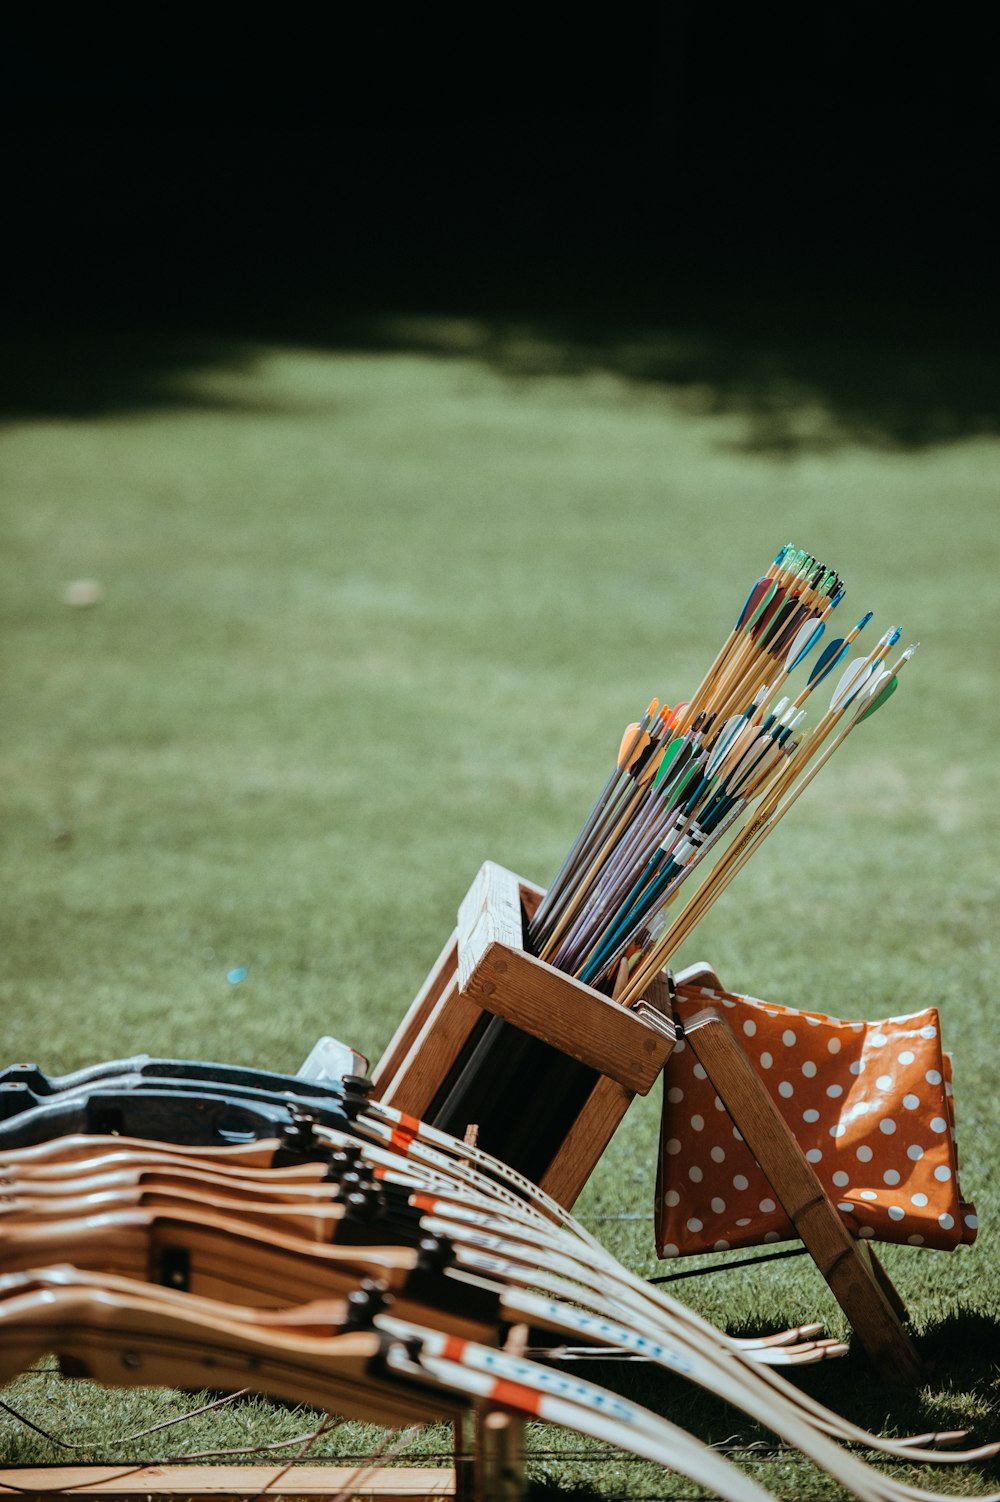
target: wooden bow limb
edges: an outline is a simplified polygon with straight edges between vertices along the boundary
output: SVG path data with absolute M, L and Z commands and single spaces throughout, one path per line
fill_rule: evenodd
M 35 1144 L 14 1148 L 0 1146 L 0 1174 L 5 1173 L 8 1164 L 21 1172 L 33 1171 L 44 1177 L 50 1166 L 55 1175 L 63 1171 L 62 1165 L 76 1162 L 114 1165 L 118 1160 L 135 1152 L 144 1158 L 181 1158 L 183 1162 L 222 1163 L 229 1165 L 228 1172 L 236 1172 L 240 1166 L 252 1170 L 262 1167 L 275 1172 L 273 1165 L 282 1142 L 276 1135 L 238 1144 L 186 1145 L 181 1146 L 154 1138 L 134 1138 L 129 1136 L 75 1133 L 45 1139 Z M 313 1165 L 301 1164 L 282 1168 L 281 1172 L 303 1172 Z
M 385 1283 L 394 1296 L 397 1308 L 415 1318 L 439 1293 L 442 1306 L 433 1309 L 440 1327 L 462 1337 L 495 1338 L 496 1318 L 489 1300 L 427 1278 L 419 1248 L 370 1246 L 342 1247 L 322 1245 L 270 1229 L 253 1229 L 235 1218 L 165 1209 L 158 1211 L 133 1210 L 43 1225 L 0 1227 L 0 1270 L 21 1271 L 61 1262 L 156 1283 L 181 1279 L 190 1291 L 224 1302 L 238 1301 L 261 1308 L 349 1294 L 364 1277 Z M 418 1293 L 407 1293 L 411 1276 Z
M 665 1420 L 577 1377 L 569 1378 L 521 1358 L 507 1358 L 492 1369 L 493 1350 L 393 1318 L 386 1321 L 384 1330 L 316 1337 L 297 1328 L 268 1329 L 258 1312 L 253 1325 L 180 1294 L 169 1302 L 119 1287 L 58 1288 L 17 1294 L 0 1303 L 0 1331 L 3 1335 L 0 1374 L 6 1374 L 50 1350 L 96 1379 L 120 1385 L 159 1383 L 184 1387 L 232 1384 L 382 1424 L 455 1420 L 469 1404 L 504 1407 L 608 1442 L 666 1466 L 708 1486 L 727 1502 L 767 1502 L 771 1495 L 719 1454 Z
M 496 1255 L 501 1254 L 507 1259 L 504 1280 L 517 1282 L 526 1287 L 537 1285 L 540 1273 L 547 1269 L 574 1269 L 565 1260 L 541 1253 L 534 1236 L 504 1217 L 477 1214 L 472 1217 L 472 1229 L 468 1216 L 461 1218 L 461 1207 L 445 1207 L 442 1216 L 427 1215 L 422 1224 L 422 1231 L 435 1236 L 446 1236 L 458 1247 L 463 1264 L 480 1273 L 486 1270 L 497 1271 Z M 770 1359 L 783 1362 L 812 1361 L 844 1350 L 833 1342 L 813 1341 L 788 1348 L 785 1344 L 770 1355 Z M 523 1309 L 508 1301 L 503 1306 L 505 1318 L 513 1321 L 523 1316 Z M 485 1259 L 477 1256 L 485 1244 L 491 1256 Z M 294 1290 L 280 1290 L 284 1298 L 294 1298 Z M 503 1293 L 503 1281 L 497 1284 L 498 1295 Z M 580 1290 L 570 1288 L 571 1295 L 579 1296 Z M 458 1216 L 457 1220 L 446 1219 L 449 1213 Z M 426 1208 L 432 1210 L 437 1202 L 430 1202 Z M 487 1237 L 483 1230 L 484 1225 L 492 1233 Z
M 506 1256 L 508 1268 L 522 1267 L 525 1286 L 529 1286 L 542 1268 L 566 1268 L 566 1260 L 540 1250 L 537 1237 L 506 1217 L 476 1214 L 472 1228 L 468 1216 L 454 1220 L 425 1214 L 419 1226 L 413 1222 L 414 1240 L 421 1232 Z M 94 1196 L 64 1200 L 53 1197 L 41 1199 L 41 1209 L 26 1198 L 16 1202 L 4 1219 L 5 1226 L 28 1225 L 62 1217 L 68 1220 L 76 1210 L 81 1218 L 99 1212 L 104 1218 L 115 1210 L 142 1209 L 150 1211 L 169 1205 L 171 1196 L 152 1188 L 117 1193 L 104 1192 Z M 290 1231 L 308 1242 L 328 1240 L 336 1207 L 318 1207 L 309 1202 L 301 1207 L 290 1207 Z M 244 1229 L 260 1236 L 272 1223 L 270 1215 L 260 1215 L 262 1207 L 252 1200 L 241 1205 L 229 1204 L 230 1213 L 250 1222 Z M 787 1352 L 783 1350 L 775 1359 L 817 1359 L 834 1349 L 832 1343 L 814 1342 Z M 215 1197 L 204 1201 L 215 1209 L 222 1208 Z M 430 1211 L 433 1206 L 425 1201 L 416 1208 Z M 295 1294 L 286 1288 L 282 1297 L 291 1299 Z M 482 1261 L 473 1264 L 478 1272 L 484 1270 Z M 234 1286 L 238 1286 L 238 1275 L 234 1274 Z
M 250 1318 L 256 1323 L 272 1323 L 286 1329 L 288 1325 L 307 1329 L 318 1321 L 325 1322 L 330 1319 L 330 1311 L 332 1306 L 328 1300 L 326 1304 L 289 1313 L 285 1311 L 276 1315 L 269 1311 L 249 1311 L 245 1314 L 230 1310 L 224 1310 L 225 1319 L 236 1317 L 242 1322 Z M 537 1301 L 520 1311 L 532 1317 L 541 1316 L 540 1323 L 547 1323 L 547 1318 L 553 1311 L 543 1303 Z M 579 1327 L 568 1321 L 573 1311 L 566 1307 L 565 1311 L 556 1310 L 556 1327 L 576 1331 Z M 175 1305 L 191 1302 L 191 1296 L 172 1293 L 167 1297 Z M 623 1333 L 621 1328 L 611 1328 L 605 1331 L 605 1338 L 621 1338 Z M 770 1422 L 770 1416 L 762 1409 L 757 1409 L 757 1416 L 765 1422 Z M 593 1321 L 583 1327 L 585 1333 L 591 1335 L 595 1334 L 595 1325 Z M 162 1299 L 165 1291 L 157 1289 L 148 1291 L 158 1299 Z M 639 1348 L 648 1354 L 652 1347 L 647 1339 Z M 677 1359 L 675 1355 L 672 1361 L 667 1364 L 677 1371 Z M 49 1277 L 60 1278 L 59 1272 Z M 379 1315 L 374 1323 L 382 1322 Z M 204 1305 L 207 1301 L 196 1301 Z M 817 1457 L 822 1463 L 824 1457 Z M 827 1462 L 827 1469 L 833 1468 Z M 553 1323 L 551 1316 L 548 1323 Z
M 205 1211 L 242 1219 L 254 1227 L 284 1231 L 308 1241 L 326 1244 L 333 1242 L 342 1224 L 351 1218 L 349 1208 L 337 1201 L 331 1188 L 320 1198 L 291 1199 L 287 1190 L 281 1198 L 262 1197 L 249 1187 L 227 1193 L 216 1185 L 179 1181 L 170 1184 L 153 1172 L 139 1175 L 140 1182 L 101 1185 L 78 1194 L 70 1187 L 65 1194 L 53 1193 L 34 1195 L 23 1192 L 0 1193 L 0 1227 L 37 1223 L 49 1220 L 71 1220 L 129 1210 L 187 1209 L 193 1214 Z M 400 1236 L 387 1234 L 394 1228 L 382 1224 L 372 1233 L 380 1240 L 398 1241 Z
M 352 1306 L 347 1298 L 331 1298 L 300 1304 L 265 1309 L 216 1300 L 143 1280 L 82 1268 L 66 1262 L 21 1273 L 0 1274 L 0 1311 L 5 1301 L 41 1293 L 111 1294 L 135 1301 L 145 1301 L 155 1307 L 190 1315 L 192 1311 L 243 1326 L 274 1330 L 288 1329 L 318 1337 L 328 1337 L 344 1333 L 352 1323 Z
M 153 1140 L 120 1138 L 72 1137 L 0 1154 L 0 1190 L 7 1182 L 60 1183 L 70 1174 L 84 1176 L 154 1167 L 168 1173 L 174 1169 L 224 1175 L 231 1182 L 260 1182 L 263 1173 L 278 1193 L 283 1184 L 294 1186 L 323 1182 L 328 1166 L 319 1160 L 280 1164 L 281 1142 L 276 1138 L 221 1148 L 180 1148 Z M 70 1144 L 65 1152 L 58 1151 L 63 1143 Z M 44 1157 L 38 1156 L 42 1148 L 48 1149 Z
M 323 1165 L 310 1165 L 313 1173 L 290 1178 L 282 1175 L 281 1170 L 228 1173 L 214 1166 L 208 1167 L 176 1161 L 163 1164 L 134 1156 L 132 1162 L 93 1170 L 93 1160 L 80 1172 L 80 1165 L 70 1165 L 65 1172 L 21 1175 L 12 1167 L 0 1177 L 0 1214 L 7 1203 L 20 1198 L 31 1197 L 39 1202 L 93 1196 L 124 1190 L 180 1190 L 190 1187 L 233 1197 L 237 1202 L 252 1199 L 280 1204 L 321 1205 L 336 1199 L 337 1185 L 325 1180 L 327 1171 Z
M 552 1253 L 566 1248 L 566 1238 L 543 1236 L 550 1254 L 547 1262 L 541 1251 L 538 1227 L 524 1225 L 504 1215 L 469 1209 L 467 1205 L 417 1194 L 407 1196 L 407 1202 L 424 1216 L 419 1229 L 414 1221 L 414 1238 L 422 1232 L 445 1237 L 457 1246 L 500 1253 L 526 1267 L 529 1285 L 535 1268 L 565 1268 L 565 1261 L 552 1261 Z M 87 1178 L 82 1184 L 70 1178 L 73 1192 L 88 1188 L 89 1201 L 52 1195 L 33 1201 L 25 1197 L 13 1202 L 6 1219 L 7 1224 L 92 1212 L 139 1207 L 149 1209 L 169 1205 L 174 1197 L 170 1186 L 163 1187 L 156 1169 Z M 302 1203 L 289 1203 L 284 1228 L 309 1240 L 327 1241 L 343 1208 L 330 1204 L 337 1191 L 333 1184 L 301 1186 Z M 193 1198 L 185 1185 L 185 1198 L 248 1219 L 256 1230 L 271 1223 L 267 1205 L 256 1202 L 268 1189 L 259 1172 L 246 1189 L 253 1199 L 222 1201 L 216 1197 Z M 843 1349 L 833 1342 L 813 1341 L 792 1347 L 788 1334 L 756 1346 L 764 1359 L 785 1362 L 817 1359 Z M 112 1191 L 105 1188 L 109 1178 L 126 1183 Z M 187 1171 L 200 1181 L 205 1171 L 194 1169 Z M 281 1191 L 286 1198 L 296 1193 L 286 1186 Z M 323 1196 L 328 1203 L 316 1205 L 316 1195 Z M 134 1186 L 139 1179 L 142 1192 Z
M 6 1379 L 51 1351 L 80 1373 L 111 1385 L 158 1385 L 193 1388 L 242 1388 L 382 1425 L 452 1421 L 460 1418 L 465 1405 L 451 1395 L 388 1384 L 372 1370 L 384 1348 L 383 1339 L 371 1331 L 316 1337 L 287 1329 L 275 1331 L 192 1308 L 185 1312 L 149 1298 L 96 1289 L 66 1290 L 17 1295 L 0 1303 L 0 1371 Z
M 518 1301 L 508 1294 L 504 1307 L 516 1308 L 525 1322 L 548 1325 L 630 1350 L 706 1388 L 751 1415 L 811 1459 L 860 1498 L 926 1497 L 934 1495 L 918 1488 L 901 1488 L 888 1482 L 864 1462 L 842 1450 L 836 1440 L 847 1439 L 868 1444 L 873 1437 L 839 1424 L 820 1427 L 808 1411 L 792 1400 L 758 1380 L 759 1371 L 741 1373 L 731 1355 L 683 1338 L 676 1330 L 650 1333 L 650 1320 L 641 1334 L 624 1318 L 574 1318 L 572 1304 L 546 1304 L 531 1296 Z M 911 1444 L 875 1443 L 877 1447 L 913 1460 L 953 1461 L 958 1457 L 934 1451 L 920 1452 Z M 550 1286 L 562 1299 L 580 1302 L 584 1297 L 579 1288 L 535 1275 L 536 1286 Z M 984 1459 L 998 1453 L 995 1444 L 968 1453 L 962 1460 Z M 592 1295 L 585 1300 L 592 1309 L 599 1303 Z
M 77 1195 L 72 1188 L 62 1194 L 30 1195 L 22 1191 L 0 1195 L 0 1225 L 5 1226 L 62 1219 L 69 1220 L 133 1209 L 188 1208 L 194 1213 L 204 1210 L 245 1218 L 262 1226 L 292 1231 L 310 1240 L 325 1242 L 344 1215 L 343 1206 L 316 1204 L 299 1205 L 273 1200 L 261 1200 L 246 1193 L 224 1193 L 216 1187 L 179 1182 L 169 1185 L 154 1174 L 145 1174 L 139 1184 L 123 1183 L 88 1189 Z
M 481 1230 L 484 1224 L 488 1225 L 508 1239 L 512 1237 L 516 1240 L 524 1234 L 516 1223 L 507 1218 L 496 1216 L 485 1217 L 480 1213 L 473 1217 L 475 1225 Z M 425 1220 L 423 1228 L 432 1232 L 446 1230 L 451 1234 L 465 1234 L 466 1225 L 456 1226 L 444 1221 L 440 1223 Z M 529 1233 L 529 1250 L 521 1254 L 528 1267 L 528 1279 L 530 1282 L 532 1262 L 537 1262 L 537 1253 L 530 1251 L 532 1237 Z M 494 1247 L 499 1246 L 510 1253 L 510 1247 L 504 1242 L 494 1237 L 490 1244 Z M 303 1221 L 306 1225 L 317 1218 L 311 1215 L 303 1215 Z M 313 1229 L 311 1234 L 317 1236 L 327 1228 L 320 1221 L 320 1231 Z M 431 1204 L 424 1202 L 419 1207 L 426 1210 L 432 1208 Z M 466 1211 L 466 1222 L 469 1215 Z
M 606 1268 L 595 1281 L 609 1292 L 609 1298 L 599 1299 L 585 1278 L 575 1282 L 508 1263 L 503 1271 L 508 1279 L 524 1287 L 546 1288 L 561 1304 L 548 1308 L 549 1327 L 592 1340 L 597 1338 L 592 1319 L 574 1320 L 575 1309 L 582 1305 L 608 1322 L 603 1335 L 609 1344 L 628 1343 L 621 1326 L 632 1331 L 635 1353 L 683 1374 L 721 1396 L 720 1378 L 727 1381 L 734 1376 L 733 1343 L 709 1326 L 708 1333 L 715 1337 L 716 1351 L 693 1315 L 686 1323 L 661 1322 L 645 1298 L 645 1286 L 639 1299 L 619 1302 L 617 1292 L 612 1297 Z M 758 1418 L 767 1410 L 772 1416 L 762 1422 L 788 1438 L 779 1410 L 769 1406 L 768 1396 L 757 1384 L 758 1377 L 776 1390 L 778 1399 L 805 1413 L 807 1420 L 835 1439 L 922 1461 L 974 1462 L 996 1456 L 1000 1447 L 993 1443 L 957 1454 L 920 1449 L 924 1443 L 953 1443 L 963 1436 L 953 1431 L 888 1441 L 851 1425 L 769 1372 L 761 1371 L 759 1362 L 792 1365 L 842 1353 L 846 1349 L 835 1342 L 817 1342 L 813 1352 L 807 1347 L 757 1352 L 749 1370 L 738 1380 L 743 1391 L 728 1387 L 727 1400 Z M 508 1292 L 504 1299 L 504 1309 L 529 1324 L 546 1324 L 539 1306 Z M 478 1266 L 498 1277 L 501 1268 L 495 1256 L 483 1254 Z M 473 1268 L 478 1264 L 475 1254 L 460 1254 L 461 1265 Z M 662 1349 L 651 1355 L 651 1343 L 657 1334 Z
M 549 1230 L 561 1219 L 567 1224 L 571 1221 L 533 1187 L 484 1156 L 475 1157 L 476 1151 L 421 1126 L 405 1121 L 396 1114 L 396 1125 L 388 1131 L 389 1142 L 397 1151 L 401 1148 L 400 1136 L 404 1139 L 409 1165 L 421 1160 L 430 1165 L 432 1179 L 463 1183 L 469 1187 L 478 1187 L 486 1197 L 501 1201 L 508 1213 L 512 1207 L 523 1218 L 526 1207 L 518 1195 L 497 1183 L 497 1179 L 526 1186 L 528 1197 L 534 1199 L 536 1208 L 530 1212 L 532 1220 L 547 1222 Z M 429 1138 L 436 1145 L 431 1149 L 422 1141 L 419 1150 L 415 1147 L 419 1138 Z M 592 1255 L 588 1260 L 588 1266 L 595 1265 L 596 1260 Z M 468 1167 L 473 1160 L 478 1164 L 475 1169 Z M 648 1299 L 648 1289 L 644 1289 L 644 1297 Z M 382 1121 L 380 1126 L 388 1126 L 388 1121 Z M 492 1178 L 482 1171 L 485 1167 Z
M 506 1317 L 565 1334 L 595 1338 L 594 1318 L 629 1328 L 638 1341 L 649 1341 L 652 1331 L 658 1330 L 657 1355 L 646 1358 L 680 1370 L 700 1385 L 713 1388 L 712 1366 L 702 1359 L 706 1353 L 698 1350 L 689 1332 L 640 1312 L 613 1288 L 602 1298 L 599 1286 L 603 1279 L 588 1280 L 569 1260 L 538 1254 L 535 1258 L 514 1256 L 497 1238 L 493 1250 L 456 1247 L 457 1267 L 473 1276 L 508 1284 L 500 1302 Z M 846 1354 L 847 1347 L 835 1340 L 818 1340 L 787 1346 L 767 1347 L 753 1353 L 753 1364 L 789 1365 L 808 1364 Z M 522 1296 L 532 1289 L 550 1296 L 545 1306 Z M 729 1346 L 720 1342 L 718 1356 L 737 1354 Z M 577 1321 L 572 1312 L 576 1305 L 588 1312 Z M 681 1352 L 697 1352 L 699 1358 L 693 1363 Z M 605 1342 L 613 1348 L 620 1342 L 608 1335 Z
M 209 1362 L 215 1383 L 220 1366 L 258 1391 L 272 1391 L 274 1366 L 271 1335 L 282 1332 L 279 1396 L 289 1396 L 290 1353 L 309 1352 L 316 1326 L 335 1326 L 344 1306 L 322 1305 L 278 1313 L 236 1310 L 172 1291 L 79 1274 L 74 1269 L 52 1269 L 36 1275 L 7 1280 L 7 1302 L 0 1304 L 0 1325 L 9 1364 L 51 1349 L 82 1364 L 89 1374 L 106 1381 L 170 1381 L 172 1385 L 193 1385 L 190 1374 L 182 1379 L 176 1363 L 190 1361 L 193 1345 L 182 1338 L 194 1318 L 202 1348 L 201 1363 Z M 516 1362 L 516 1385 L 509 1365 L 497 1386 L 486 1391 L 467 1374 L 489 1370 L 489 1350 L 391 1318 L 385 1331 L 403 1341 L 449 1354 L 448 1379 L 439 1384 L 449 1392 L 516 1405 L 519 1398 L 524 1411 L 584 1433 L 595 1433 L 594 1422 L 612 1413 L 614 1425 L 600 1424 L 595 1436 L 638 1452 L 713 1486 L 718 1495 L 742 1502 L 769 1496 L 720 1457 L 667 1422 L 576 1378 L 555 1404 L 540 1402 L 532 1395 L 568 1385 L 524 1360 Z M 333 1384 L 325 1363 L 322 1401 L 295 1376 L 295 1398 L 327 1408 L 335 1406 L 349 1416 L 400 1423 L 407 1415 L 383 1409 L 353 1367 L 349 1395 Z M 342 1351 L 349 1338 L 322 1328 L 322 1354 Z M 127 1343 L 128 1378 L 115 1363 L 115 1341 Z M 425 1381 L 428 1374 L 401 1361 L 398 1368 Z M 240 1358 L 250 1358 L 252 1369 L 234 1365 L 234 1346 Z M 36 1317 L 26 1332 L 24 1323 L 34 1304 Z M 418 1418 L 450 1417 L 427 1412 L 426 1402 Z M 39 1293 L 44 1289 L 50 1296 L 39 1310 Z
M 541 1226 L 558 1221 L 584 1245 L 587 1266 L 598 1269 L 610 1279 L 620 1278 L 630 1289 L 631 1306 L 646 1322 L 663 1317 L 686 1328 L 699 1353 L 723 1346 L 730 1355 L 745 1358 L 753 1353 L 734 1350 L 720 1331 L 659 1289 L 644 1282 L 617 1263 L 584 1228 L 537 1187 L 528 1185 L 528 1191 L 541 1209 Z M 889 1440 L 851 1424 L 786 1382 L 779 1373 L 766 1366 L 754 1366 L 753 1376 L 822 1432 L 842 1441 L 891 1454 L 932 1462 L 957 1462 L 967 1457 L 956 1451 L 921 1450 L 920 1441 L 928 1438 L 949 1444 L 954 1436 L 948 1434 Z M 453 1168 L 462 1183 L 478 1190 L 487 1200 L 497 1187 L 487 1174 L 521 1185 L 521 1177 L 470 1145 L 457 1141 L 421 1124 L 406 1149 L 409 1166 L 427 1161 L 433 1173 L 444 1173 L 450 1159 L 437 1146 L 442 1143 L 451 1155 Z M 731 1401 L 755 1415 L 761 1396 L 758 1387 L 751 1386 Z M 399 1113 L 375 1103 L 355 1125 L 364 1131 L 375 1115 L 400 1120 Z M 969 1460 L 997 1453 L 997 1445 L 966 1452 Z M 518 1196 L 502 1193 L 499 1202 L 518 1210 Z M 748 1381 L 744 1359 L 741 1380 Z M 667 1324 L 668 1332 L 676 1335 L 674 1324 Z M 487 1173 L 481 1173 L 473 1164 L 485 1166 Z
M 589 1276 L 593 1282 L 592 1270 L 594 1259 L 590 1254 L 586 1257 L 583 1277 L 580 1268 L 574 1265 L 573 1257 L 568 1254 L 567 1247 L 573 1247 L 574 1253 L 579 1244 L 574 1238 L 564 1237 L 567 1246 L 563 1248 L 562 1255 L 555 1264 L 562 1271 L 566 1271 L 575 1276 L 576 1281 L 568 1285 L 569 1296 L 577 1299 L 581 1298 L 581 1287 L 585 1286 Z M 533 1252 L 530 1244 L 512 1247 L 515 1255 L 520 1251 L 521 1261 L 522 1281 L 527 1285 L 533 1281 L 538 1284 L 540 1259 L 537 1250 Z M 730 1360 L 721 1375 L 711 1370 L 706 1378 L 704 1371 L 700 1374 L 703 1382 L 717 1392 L 723 1392 L 726 1377 L 733 1378 L 733 1364 L 730 1352 Z M 652 1302 L 654 1312 L 657 1303 L 663 1301 L 654 1298 L 651 1302 L 649 1296 L 650 1291 L 646 1285 L 640 1285 L 642 1289 L 642 1298 L 638 1302 L 638 1311 L 644 1318 L 643 1330 L 649 1328 L 650 1306 Z M 506 1242 L 498 1238 L 493 1238 L 495 1244 L 499 1241 L 499 1249 L 507 1253 L 507 1263 L 503 1267 L 503 1271 L 509 1279 L 517 1269 L 511 1262 L 512 1245 L 508 1231 L 508 1238 Z M 597 1281 L 601 1292 L 605 1289 L 609 1281 L 609 1273 L 612 1266 L 619 1277 L 625 1271 L 604 1254 L 604 1260 L 607 1265 L 601 1272 Z M 790 1420 L 787 1413 L 779 1412 L 773 1424 L 777 1432 L 786 1434 Z M 483 1179 L 483 1197 L 488 1202 L 491 1198 L 495 1204 L 497 1197 L 496 1193 L 497 1185 Z M 747 1395 L 734 1392 L 730 1384 L 730 1390 L 725 1394 L 739 1406 L 748 1407 Z M 678 1336 L 676 1331 L 672 1331 L 671 1336 L 673 1343 L 668 1365 L 675 1365 L 678 1358 Z M 751 1394 L 752 1405 L 751 1410 L 757 1418 L 761 1415 L 761 1393 Z M 550 1221 L 543 1221 L 546 1239 L 559 1241 L 558 1234 Z M 495 1257 L 488 1265 L 489 1270 L 495 1279 L 499 1263 Z M 704 1334 L 700 1335 L 701 1350 L 694 1353 L 700 1354 L 704 1361 L 706 1356 Z M 828 1454 L 817 1458 L 831 1469 L 831 1459 Z M 501 1222 L 509 1218 L 509 1214 L 495 1217 Z M 564 1291 L 561 1285 L 555 1284 L 555 1291 L 560 1293 Z M 684 1360 L 685 1354 L 681 1341 L 680 1357 Z M 621 1302 L 621 1290 L 617 1288 L 616 1295 Z M 815 1435 L 811 1442 L 814 1449 L 817 1443 Z M 613 1313 L 621 1319 L 620 1311 L 614 1309 Z M 503 1204 L 504 1211 L 509 1212 L 509 1205 Z M 458 1149 L 458 1144 L 453 1144 L 454 1149 L 467 1151 L 467 1149 Z M 810 1453 L 808 1445 L 802 1445 L 806 1450 Z M 440 1159 L 443 1154 L 434 1155 Z M 426 1310 L 422 1315 L 426 1319 Z M 580 1333 L 574 1329 L 572 1333 Z M 520 1313 L 526 1312 L 521 1308 Z

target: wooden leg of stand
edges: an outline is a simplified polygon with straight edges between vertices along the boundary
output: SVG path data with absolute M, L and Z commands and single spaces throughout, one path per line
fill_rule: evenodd
M 372 1080 L 378 1096 L 382 1097 L 405 1060 L 415 1040 L 430 1013 L 454 975 L 457 967 L 458 933 L 457 928 L 451 935 L 417 995 L 405 1014 L 389 1044 L 372 1072 Z
M 477 1472 L 476 1502 L 520 1502 L 524 1495 L 524 1470 L 522 1448 L 524 1422 L 515 1415 L 494 1409 L 478 1415 L 476 1468 Z
M 913 1382 L 923 1375 L 922 1363 L 902 1325 L 898 1296 L 888 1297 L 867 1250 L 851 1236 L 775 1104 L 725 1020 L 710 1008 L 685 1024 L 685 1037 L 732 1119 L 841 1306 L 880 1376 L 886 1381 Z
M 870 1240 L 859 1240 L 857 1244 L 883 1294 L 901 1321 L 905 1321 L 908 1317 L 905 1305 L 882 1263 L 875 1253 Z
M 564 1208 L 570 1209 L 589 1178 L 595 1166 L 634 1098 L 634 1094 L 607 1076 L 600 1076 L 585 1105 L 570 1129 L 541 1181 L 541 1187 Z
M 525 1492 L 524 1449 L 524 1420 L 519 1416 L 493 1407 L 478 1412 L 475 1431 L 476 1445 L 476 1502 L 521 1502 Z M 510 1327 L 503 1349 L 506 1353 L 516 1356 L 523 1355 L 530 1331 L 526 1324 L 516 1324 Z
M 482 1010 L 459 992 L 457 975 L 453 975 L 447 987 L 429 1012 L 404 1059 L 384 1089 L 376 1088 L 376 1096 L 385 1103 L 416 1117 L 424 1117 L 446 1077 L 456 1062 L 470 1034 L 483 1015 Z
M 470 1412 L 453 1422 L 454 1485 L 455 1502 L 478 1502 L 477 1491 L 476 1456 L 478 1437 L 476 1432 L 477 1416 Z

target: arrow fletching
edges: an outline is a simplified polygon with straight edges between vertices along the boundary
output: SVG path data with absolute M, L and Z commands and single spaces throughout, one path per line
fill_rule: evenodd
M 828 644 L 813 667 L 808 680 L 809 687 L 815 687 L 835 668 L 849 650 L 849 644 L 842 638 L 836 638 Z
M 889 689 L 884 698 L 888 698 L 892 690 L 893 673 L 889 670 L 884 668 L 872 675 L 872 681 L 866 685 L 863 692 L 859 697 L 855 723 L 859 723 L 867 714 L 872 712 L 877 702 L 884 702 L 881 697 L 883 690 Z
M 785 661 L 785 671 L 790 674 L 804 659 L 825 632 L 825 623 L 809 619 L 802 626 L 796 634 L 788 650 Z
M 658 787 L 667 775 L 681 748 L 685 743 L 685 737 L 677 737 L 668 744 L 666 748 L 653 782 L 654 789 Z
M 752 630 L 770 604 L 779 587 L 776 581 L 765 581 L 769 586 L 762 594 L 758 603 L 747 621 L 744 629 L 748 632 Z
M 756 613 L 761 602 L 773 587 L 772 582 L 768 577 L 764 576 L 757 580 L 749 592 L 745 602 L 733 629 L 737 632 L 744 627 L 752 615 L 756 618 Z
M 726 722 L 719 734 L 718 738 L 705 768 L 707 775 L 711 777 L 731 745 L 745 719 L 745 715 L 736 715 Z
M 874 666 L 866 659 L 860 659 L 848 665 L 838 683 L 830 702 L 830 710 L 835 712 L 844 709 L 857 695 L 874 670 Z
M 625 728 L 617 755 L 617 765 L 619 769 L 626 770 L 634 764 L 649 743 L 649 736 L 644 732 L 640 733 L 640 727 L 639 722 L 633 722 Z
M 895 691 L 898 685 L 898 674 L 913 656 L 920 643 L 914 643 L 907 647 L 898 659 L 893 668 L 884 670 L 880 682 L 881 686 L 873 689 L 872 702 L 858 717 L 857 724 L 880 708 Z

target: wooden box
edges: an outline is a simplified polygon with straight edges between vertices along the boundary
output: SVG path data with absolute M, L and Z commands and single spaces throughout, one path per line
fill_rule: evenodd
M 525 944 L 525 928 L 543 895 L 542 890 L 492 862 L 485 863 L 460 907 L 457 926 L 372 1074 L 376 1095 L 387 1104 L 435 1124 L 436 1110 L 485 1012 L 595 1074 L 592 1083 L 577 1070 L 576 1088 L 585 1083 L 581 1106 L 538 1182 L 561 1204 L 571 1207 L 636 1093 L 646 1095 L 659 1075 L 675 1040 L 662 982 L 629 1009 L 530 955 Z M 541 1103 L 532 1099 L 532 1077 L 520 1082 L 516 1109 L 526 1120 Z M 504 1156 L 511 1166 L 524 1172 L 523 1165 Z M 464 1126 L 477 1125 L 473 1110 Z

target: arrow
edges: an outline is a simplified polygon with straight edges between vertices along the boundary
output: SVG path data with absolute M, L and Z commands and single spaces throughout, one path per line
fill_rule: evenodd
M 618 1000 L 625 1006 L 638 997 L 700 920 L 853 729 L 889 699 L 894 689 L 891 681 L 913 656 L 917 646 L 907 647 L 889 673 L 889 682 L 883 681 L 877 667 L 888 650 L 899 638 L 899 628 L 894 628 L 883 637 L 871 655 L 845 669 L 831 699 L 830 708 L 802 749 L 771 789 L 736 841 L 727 851 L 697 894 L 645 957 Z M 853 716 L 821 756 L 813 760 L 815 753 L 842 714 L 862 695 Z M 866 682 L 874 698 L 863 694 Z

